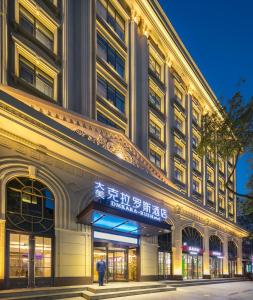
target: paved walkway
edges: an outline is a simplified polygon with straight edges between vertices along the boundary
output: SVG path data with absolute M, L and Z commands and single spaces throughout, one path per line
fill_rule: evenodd
M 240 282 L 219 284 L 207 285 L 198 286 L 184 287 L 177 288 L 177 291 L 172 291 L 163 293 L 151 294 L 119 298 L 114 298 L 112 299 L 127 300 L 188 300 L 253 300 L 253 281 L 248 282 Z M 85 298 L 77 297 L 75 298 L 71 298 L 71 300 L 83 300 Z M 64 300 L 70 300 L 69 298 Z M 112 300 L 111 298 L 107 300 Z

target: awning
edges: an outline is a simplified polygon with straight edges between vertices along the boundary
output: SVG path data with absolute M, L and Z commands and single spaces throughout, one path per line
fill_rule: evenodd
M 153 220 L 148 219 L 142 216 L 132 214 L 112 208 L 95 201 L 92 201 L 77 217 L 77 222 L 83 224 L 92 226 L 96 228 L 100 228 L 112 231 L 136 235 L 143 235 L 148 236 L 161 234 L 170 232 L 172 226 L 165 221 L 160 222 Z

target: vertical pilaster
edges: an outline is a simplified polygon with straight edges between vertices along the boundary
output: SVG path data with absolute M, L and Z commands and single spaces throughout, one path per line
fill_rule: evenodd
M 0 220 L 0 280 L 2 280 L 4 279 L 4 275 L 5 257 L 5 220 Z
M 223 245 L 223 275 L 224 277 L 228 277 L 229 273 L 228 266 L 228 237 L 226 236 L 224 236 Z
M 168 163 L 168 177 L 173 180 L 174 174 L 174 161 L 173 157 L 174 147 L 174 135 L 171 129 L 173 128 L 174 122 L 174 107 L 173 103 L 174 95 L 174 78 L 170 69 L 170 73 L 168 75 L 168 87 L 166 93 L 168 99 L 166 97 L 166 103 L 167 113 L 168 117 L 166 118 L 168 126 L 167 146 L 168 158 L 167 165 Z M 167 99 L 168 100 L 168 104 L 167 101 Z
M 129 46 L 130 50 L 129 57 L 129 95 L 130 113 L 129 124 L 130 128 L 129 132 L 131 141 L 136 144 L 137 134 L 136 132 L 137 128 L 136 124 L 137 112 L 137 66 L 138 64 L 137 59 L 138 27 L 139 19 L 136 17 L 134 12 L 132 12 L 131 21 L 130 19 L 129 28 Z
M 238 239 L 237 242 L 238 245 L 237 250 L 237 275 L 241 275 L 243 274 L 242 259 L 242 239 Z
M 171 154 L 172 154 L 171 150 L 171 146 L 173 139 L 172 135 L 171 134 L 171 113 L 172 108 L 170 104 L 170 92 L 171 87 L 170 82 L 170 74 L 171 62 L 169 58 L 167 58 L 165 66 L 165 80 L 166 92 L 164 102 L 165 100 L 164 106 L 166 122 L 165 127 L 165 142 L 167 146 L 166 148 L 165 161 L 165 167 L 167 174 L 168 177 L 171 181 L 172 177 L 172 171 L 171 169 L 172 165 L 170 159 Z
M 148 152 L 148 116 L 149 112 L 148 105 L 149 90 L 148 73 L 149 60 L 148 39 L 148 32 L 144 29 L 140 38 L 140 50 L 138 53 L 138 60 L 140 61 L 140 65 L 137 67 L 140 67 L 140 76 L 141 80 L 136 80 L 139 84 L 135 87 L 140 91 L 141 98 L 137 97 L 136 101 L 137 107 L 137 114 L 135 118 L 137 136 L 136 143 L 147 156 Z
M 216 155 L 215 160 L 215 176 L 214 174 L 215 178 L 215 206 L 216 212 L 218 212 L 218 208 L 219 204 L 218 205 L 219 193 L 219 176 L 218 159 L 217 154 L 213 154 Z
M 68 0 L 63 0 L 62 3 L 62 12 L 63 10 L 62 19 L 62 58 L 63 56 L 62 62 L 63 60 L 62 67 L 62 104 L 64 108 L 68 109 L 72 109 L 71 105 L 69 103 L 69 61 L 68 57 L 69 49 L 68 45 L 69 41 L 69 23 L 70 25 L 69 18 L 69 14 L 70 10 L 69 5 L 70 4 Z
M 0 84 L 7 84 L 7 57 L 8 53 L 7 38 L 7 1 L 5 0 L 0 0 Z
M 177 224 L 172 230 L 172 263 L 173 277 L 176 279 L 182 279 L 182 230 L 181 226 L 177 226 Z
M 234 199 L 234 221 L 236 224 L 237 220 L 237 198 L 235 194 L 233 195 Z M 233 187 L 236 192 L 236 183 L 237 185 L 236 178 L 236 169 L 234 172 L 234 178 L 233 185 L 234 185 Z
M 189 92 L 187 95 L 187 136 L 188 134 L 187 142 L 188 140 L 187 147 L 187 176 L 188 178 L 187 182 L 188 188 L 188 197 L 191 197 L 192 193 L 192 150 L 192 96 Z
M 209 259 L 209 230 L 208 226 L 205 226 L 204 229 L 203 246 L 204 246 L 203 261 L 203 277 L 206 278 L 210 278 L 210 274 Z
M 228 218 L 228 190 L 226 187 L 225 192 L 225 208 L 224 206 L 225 210 L 225 217 Z M 229 163 L 225 162 L 225 183 L 227 183 L 228 177 L 228 164 Z
M 207 165 L 206 156 L 204 156 L 202 161 L 202 165 L 203 181 L 202 185 L 203 195 L 203 205 L 206 205 L 207 201 Z

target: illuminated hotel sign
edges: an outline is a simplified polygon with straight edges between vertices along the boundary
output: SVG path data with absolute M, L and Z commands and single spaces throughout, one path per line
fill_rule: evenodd
M 167 210 L 163 207 L 158 206 L 160 205 L 155 204 L 148 200 L 145 200 L 122 191 L 110 185 L 103 183 L 99 182 L 95 182 L 95 198 L 103 203 L 103 204 L 108 205 L 113 208 L 117 209 L 144 217 L 157 221 L 164 221 L 167 217 Z

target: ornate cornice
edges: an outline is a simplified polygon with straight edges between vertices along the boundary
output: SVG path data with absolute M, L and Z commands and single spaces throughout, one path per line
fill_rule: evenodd
M 116 129 L 112 129 L 108 126 L 102 125 L 97 121 L 88 119 L 76 113 L 68 111 L 63 108 L 39 98 L 13 88 L 5 86 L 0 86 L 0 89 L 39 112 L 47 116 L 90 141 L 113 154 L 119 158 L 142 170 L 148 174 L 177 189 L 177 187 L 167 178 L 163 172 L 153 165 L 145 155 L 130 141 L 128 137 Z M 27 115 L 19 112 L 19 116 L 20 116 L 30 122 L 38 124 L 40 120 L 35 120 Z M 9 107 L 12 113 L 17 114 L 16 110 Z M 46 125 L 40 124 L 43 128 L 48 129 Z M 3 109 L 3 103 L 1 105 Z

